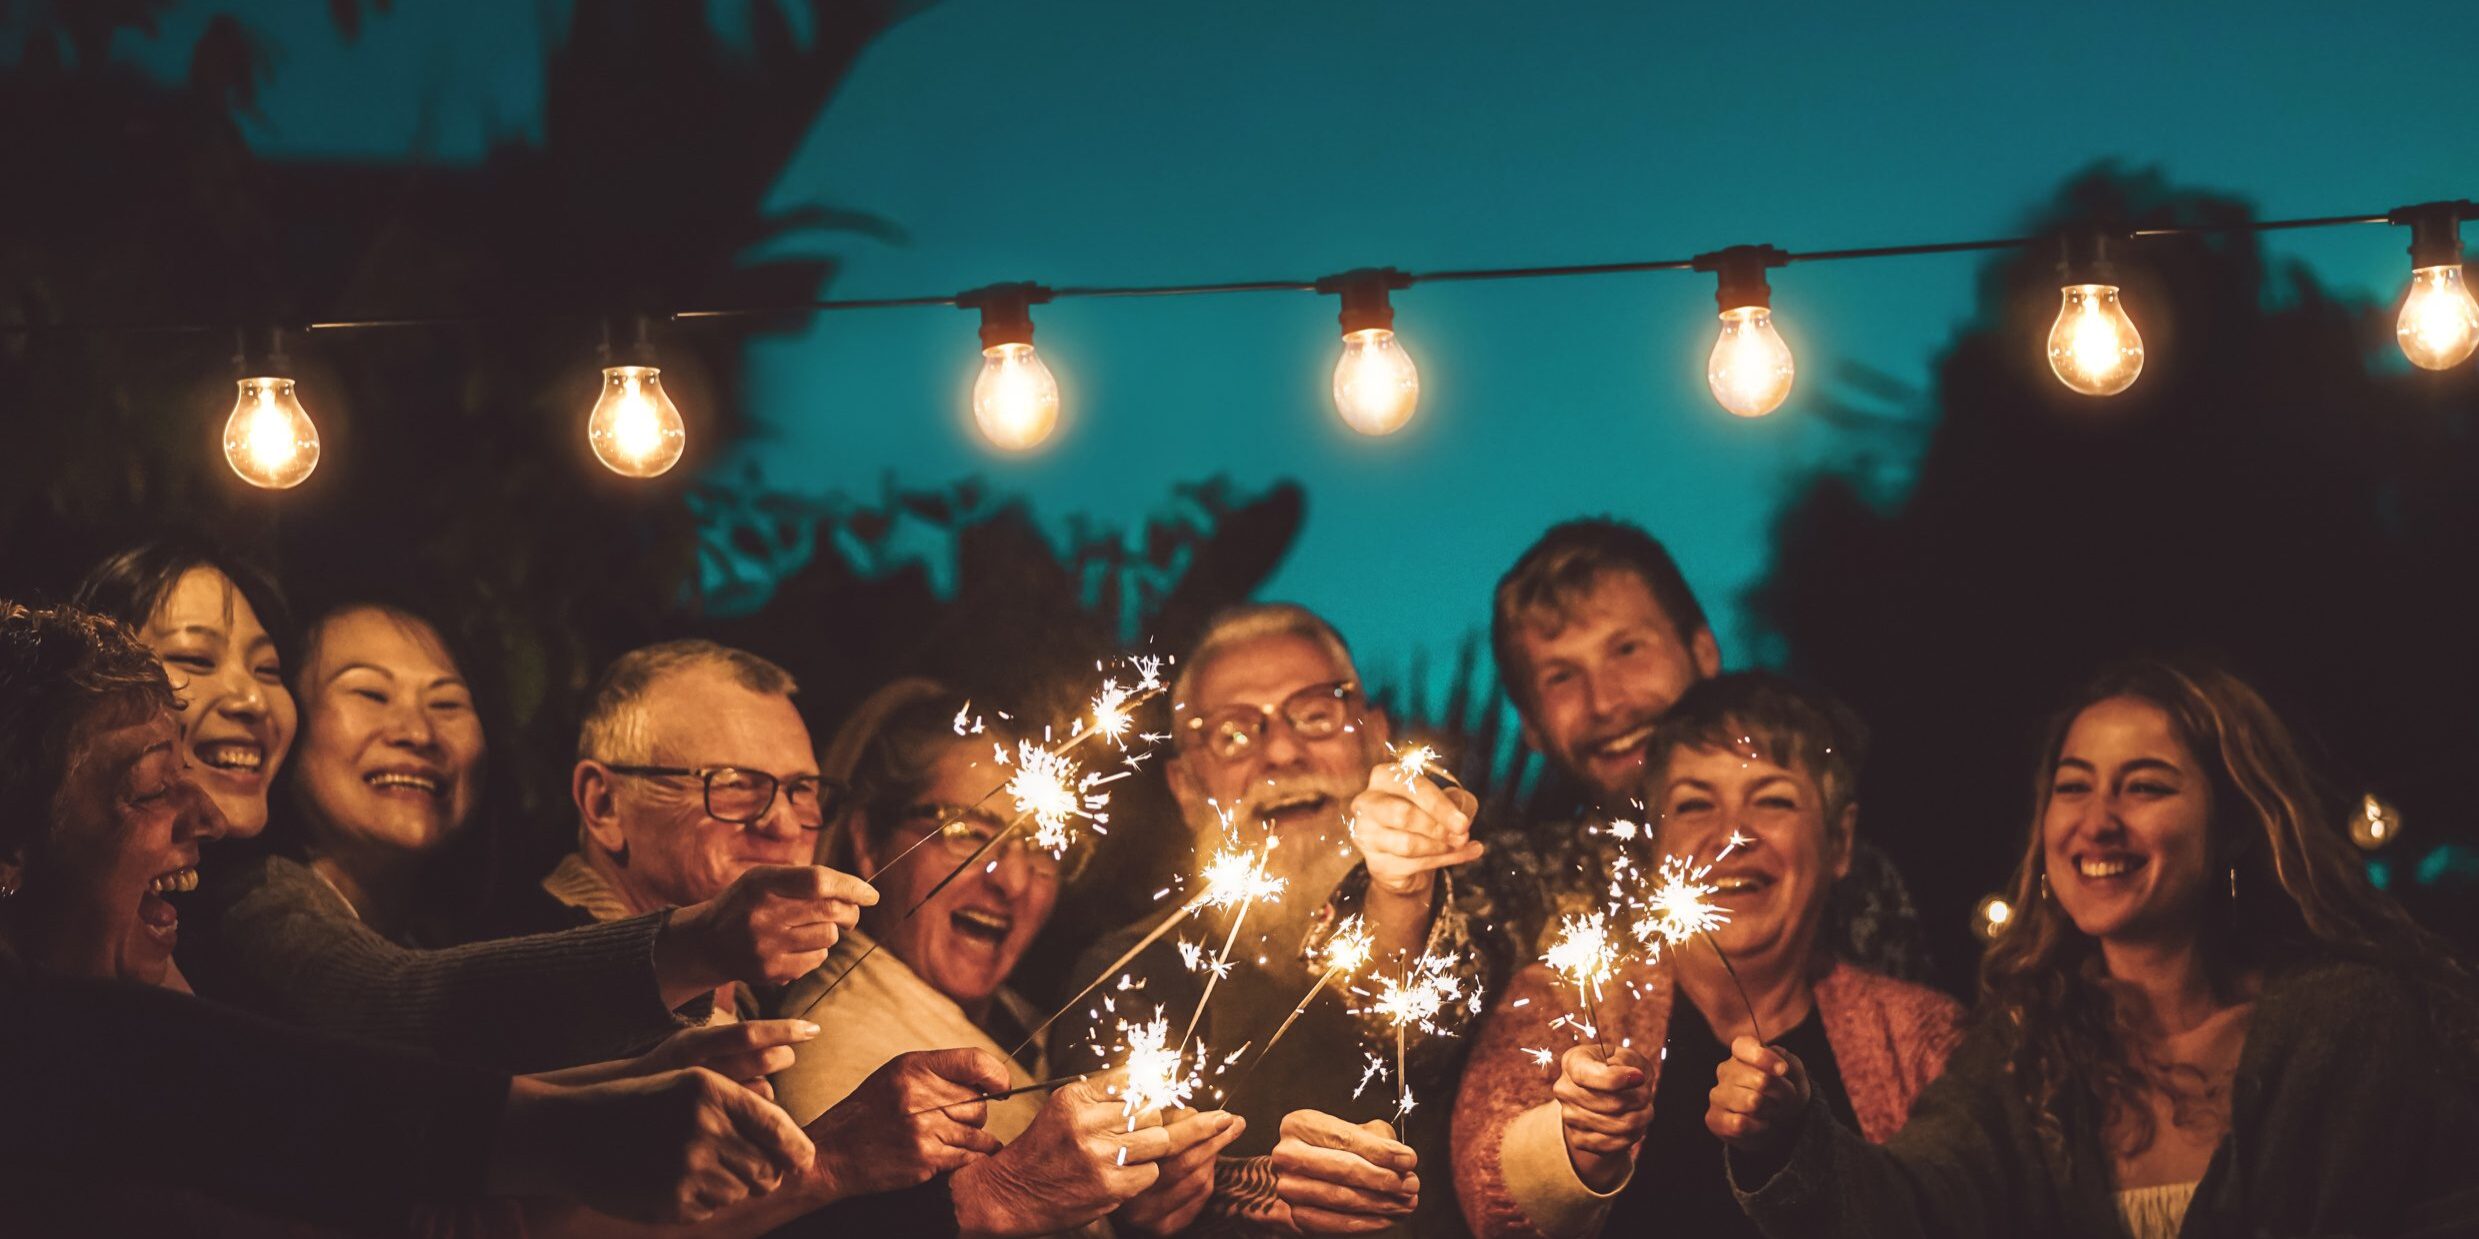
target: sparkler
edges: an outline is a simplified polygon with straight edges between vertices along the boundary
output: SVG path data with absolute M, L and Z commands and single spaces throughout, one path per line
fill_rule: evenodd
M 1399 750 L 1390 745 L 1388 750 L 1395 755 L 1393 764 L 1401 778 L 1408 783 L 1424 775 L 1431 775 L 1447 786 L 1459 789 L 1464 787 L 1445 766 L 1441 755 L 1432 745 L 1416 744 Z
M 1686 857 L 1664 858 L 1655 884 L 1642 901 L 1643 916 L 1634 924 L 1636 936 L 1650 948 L 1661 942 L 1674 948 L 1694 938 L 1701 938 L 1721 962 L 1748 1013 L 1752 1030 L 1760 1042 L 1766 1041 L 1755 1009 L 1729 958 L 1713 939 L 1710 932 L 1728 922 L 1728 912 L 1711 902 L 1717 886 L 1705 880 L 1712 865 L 1696 865 Z M 1753 841 L 1735 830 L 1717 859 Z
M 1568 916 L 1562 921 L 1560 938 L 1543 957 L 1544 961 L 1577 987 L 1597 1047 L 1608 1053 L 1596 1005 L 1605 985 L 1618 969 L 1619 953 L 1609 934 L 1606 913 L 1597 910 L 1585 916 Z
M 1256 1063 L 1261 1063 L 1327 984 L 1337 977 L 1355 972 L 1367 963 L 1374 949 L 1373 934 L 1358 915 L 1343 920 L 1329 940 L 1325 954 L 1327 966 L 1300 1001 L 1268 1039 L 1260 1051 Z
M 1005 1100 L 1028 1093 L 1051 1089 L 1090 1078 L 1093 1072 L 1080 1072 L 1017 1086 L 999 1092 L 979 1094 L 971 1098 L 936 1105 L 909 1112 L 905 1117 L 913 1117 L 972 1102 L 991 1102 Z
M 1282 879 L 1265 877 L 1264 870 L 1279 837 L 1269 837 L 1263 850 L 1252 861 L 1247 854 L 1226 850 L 1209 862 L 1205 874 L 1207 901 L 1216 906 L 1237 906 L 1226 941 L 1210 972 L 1182 1039 L 1182 1045 L 1193 1033 L 1225 970 L 1250 908 L 1256 901 L 1278 895 L 1285 885 Z
M 1460 997 L 1461 979 L 1453 974 L 1454 958 L 1443 954 L 1424 955 L 1405 970 L 1401 977 L 1380 976 L 1381 991 L 1371 1008 L 1394 1026 L 1396 1051 L 1395 1071 L 1398 1083 L 1398 1105 L 1395 1122 L 1398 1128 L 1415 1104 L 1407 1081 L 1407 1029 L 1416 1026 L 1431 1034 L 1443 1033 L 1435 1018 Z M 1364 1075 L 1363 1088 L 1370 1077 Z

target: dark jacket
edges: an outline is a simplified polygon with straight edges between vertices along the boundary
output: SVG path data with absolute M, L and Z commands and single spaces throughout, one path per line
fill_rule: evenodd
M 2180 1233 L 2183 1239 L 2479 1235 L 2479 1101 L 2467 1069 L 2438 1046 L 2423 1002 L 2403 981 L 2366 965 L 2322 961 L 2269 978 L 2251 1019 L 2231 1096 L 2231 1125 L 2201 1180 Z M 2008 1074 L 2001 1040 L 1985 1022 L 1968 1036 L 1941 1077 L 1920 1095 L 1904 1129 L 1882 1146 L 1871 1145 L 1828 1116 L 1811 1111 L 1795 1136 L 1784 1168 L 1760 1184 L 1750 1184 L 1740 1154 L 1731 1155 L 1732 1180 L 1750 1217 L 1777 1239 L 1912 1239 L 1989 1236 L 2040 1239 L 2122 1237 L 2111 1167 L 2091 1104 L 2065 1112 L 2062 1166 L 2045 1156 L 2029 1104 Z
M 184 972 L 201 995 L 305 1027 L 428 1051 L 450 1059 L 508 1071 L 537 1071 L 626 1056 L 695 1021 L 664 1008 L 653 965 L 653 948 L 668 912 L 543 934 L 429 950 L 400 946 L 363 923 L 346 902 L 309 867 L 285 858 L 262 857 L 212 876 L 200 893 L 207 906 L 207 931 L 180 953 Z

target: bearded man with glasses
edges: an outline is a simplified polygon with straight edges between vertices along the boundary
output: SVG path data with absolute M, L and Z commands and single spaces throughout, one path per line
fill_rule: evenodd
M 1224 612 L 1182 662 L 1172 690 L 1174 744 L 1164 772 L 1194 842 L 1193 873 L 1225 845 L 1255 852 L 1272 842 L 1266 873 L 1285 882 L 1281 896 L 1250 906 L 1231 960 L 1198 1024 L 1198 1035 L 1216 1058 L 1250 1048 L 1215 1085 L 1247 1126 L 1221 1159 L 1209 1198 L 1146 1229 L 1211 1233 L 1434 1233 L 1457 1226 L 1446 1192 L 1445 1121 L 1459 1045 L 1455 1039 L 1415 1034 L 1410 1050 L 1414 1108 L 1402 1133 L 1393 1130 L 1394 1082 L 1362 1087 L 1371 1052 L 1394 1068 L 1394 1030 L 1357 1015 L 1343 984 L 1327 986 L 1268 1056 L 1257 1052 L 1322 973 L 1320 950 L 1342 916 L 1365 911 L 1371 892 L 1348 826 L 1355 804 L 1377 779 L 1400 783 L 1388 750 L 1389 722 L 1366 698 L 1346 644 L 1326 621 L 1296 604 L 1259 604 Z M 1113 1010 L 1094 1000 L 1062 1021 L 1053 1063 L 1099 1062 L 1120 1041 L 1119 1020 L 1144 1021 L 1159 1006 L 1174 1028 L 1183 1027 L 1202 995 L 1204 973 L 1189 966 L 1187 953 L 1219 954 L 1236 909 L 1208 909 L 1132 961 L 1126 983 L 1105 986 Z M 1463 936 L 1454 900 L 1422 898 L 1416 915 L 1387 919 L 1420 925 L 1429 939 L 1387 940 L 1353 985 L 1399 969 L 1416 952 Z M 1161 917 L 1159 912 L 1096 943 L 1071 975 L 1087 979 L 1125 952 Z M 1418 793 L 1440 798 L 1440 815 L 1469 814 L 1472 805 L 1423 782 Z

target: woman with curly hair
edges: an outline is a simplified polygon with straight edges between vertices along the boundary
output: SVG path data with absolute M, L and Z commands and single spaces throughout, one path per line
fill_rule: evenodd
M 2039 766 L 2034 824 L 2010 893 L 2020 914 L 1986 955 L 1972 1031 L 1891 1142 L 1870 1146 L 1810 1101 L 1806 1070 L 1795 1056 L 1742 1037 L 1719 1069 L 1708 1116 L 1747 1214 L 1770 1236 L 2468 1235 L 2479 1227 L 2479 994 L 2467 969 L 2366 880 L 2288 729 L 2251 687 L 2224 670 L 2189 660 L 2142 660 L 2101 674 L 2057 718 Z

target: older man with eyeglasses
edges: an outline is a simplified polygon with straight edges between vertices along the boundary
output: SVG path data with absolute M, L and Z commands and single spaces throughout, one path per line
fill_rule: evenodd
M 1364 871 L 1343 885 L 1359 858 L 1347 822 L 1375 778 L 1401 783 L 1388 749 L 1388 721 L 1364 695 L 1347 646 L 1325 620 L 1295 604 L 1259 604 L 1218 615 L 1183 662 L 1172 690 L 1174 743 L 1165 776 L 1191 831 L 1198 867 L 1225 844 L 1254 851 L 1272 841 L 1267 873 L 1285 883 L 1280 897 L 1250 905 L 1232 956 L 1197 1027 L 1211 1062 L 1238 1057 L 1208 1082 L 1248 1127 L 1222 1160 L 1211 1195 L 1194 1214 L 1168 1220 L 1207 1233 L 1433 1233 L 1454 1227 L 1452 1205 L 1421 1201 L 1424 1190 L 1443 1196 L 1445 1103 L 1458 1047 L 1446 1039 L 1415 1035 L 1410 1054 L 1414 1108 L 1402 1133 L 1395 1130 L 1394 1032 L 1352 1012 L 1368 1002 L 1329 985 L 1267 1054 L 1264 1044 L 1321 976 L 1321 950 L 1341 912 L 1360 911 L 1371 895 Z M 1068 1021 L 1056 1044 L 1108 1050 L 1121 1040 L 1120 1020 L 1141 1021 L 1160 1008 L 1174 1032 L 1186 1026 L 1202 995 L 1205 972 L 1228 938 L 1233 910 L 1210 909 L 1143 953 Z M 1074 970 L 1079 979 L 1096 975 L 1151 929 L 1159 914 L 1098 942 Z M 1350 985 L 1373 991 L 1375 977 L 1401 969 L 1424 942 L 1387 942 Z M 1431 929 L 1433 942 L 1453 933 L 1451 901 L 1433 923 L 1427 898 L 1411 922 Z M 1063 1047 L 1053 1061 L 1072 1066 L 1079 1051 Z M 1369 1079 L 1373 1055 L 1384 1073 Z

